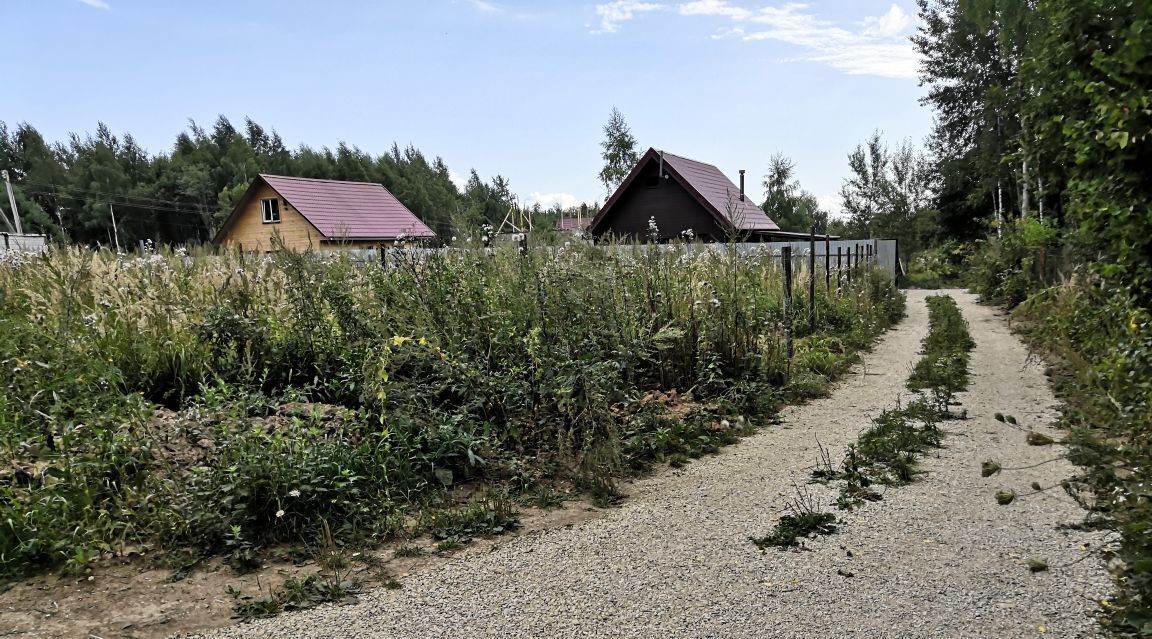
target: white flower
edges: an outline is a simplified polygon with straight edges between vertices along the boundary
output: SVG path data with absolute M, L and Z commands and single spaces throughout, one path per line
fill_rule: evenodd
M 281 518 L 285 516 L 285 511 L 281 509 L 276 512 L 275 515 L 277 518 Z
M 291 497 L 299 497 L 301 493 L 298 489 L 294 489 L 290 491 L 289 491 L 288 495 Z

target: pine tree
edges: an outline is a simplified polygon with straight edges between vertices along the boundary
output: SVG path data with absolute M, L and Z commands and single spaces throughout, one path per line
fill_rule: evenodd
M 605 139 L 602 143 L 602 157 L 605 164 L 598 177 L 605 186 L 606 191 L 612 192 L 622 183 L 639 159 L 639 155 L 636 150 L 636 142 L 623 116 L 618 109 L 613 108 L 609 121 L 604 128 Z

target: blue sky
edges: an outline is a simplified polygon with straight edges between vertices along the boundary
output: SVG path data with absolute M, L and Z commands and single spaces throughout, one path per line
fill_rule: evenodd
M 0 41 L 8 63 L 0 88 L 0 121 L 30 123 L 51 140 L 63 140 L 69 131 L 90 132 L 102 120 L 118 133 L 130 132 L 151 152 L 166 152 L 189 119 L 208 126 L 221 113 L 240 124 L 246 115 L 279 132 L 288 145 L 334 146 L 342 140 L 376 154 L 410 142 L 464 176 L 473 167 L 485 178 L 502 173 L 524 201 L 571 203 L 605 199 L 599 182 L 601 130 L 614 105 L 625 115 L 642 150 L 650 146 L 715 164 L 732 177 L 743 167 L 757 186 L 771 155 L 780 150 L 795 160 L 801 184 L 835 209 L 850 150 L 877 128 L 893 141 L 908 136 L 920 142 L 931 127 L 931 112 L 918 105 L 917 61 L 906 38 L 916 27 L 914 0 L 814 0 L 809 3 L 708 0 L 529 1 L 525 0 L 196 0 L 6 0 L 6 33 Z

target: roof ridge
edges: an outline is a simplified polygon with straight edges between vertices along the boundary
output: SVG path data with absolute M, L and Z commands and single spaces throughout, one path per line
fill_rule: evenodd
M 294 176 L 288 176 L 268 174 L 257 174 L 262 178 L 284 179 L 291 180 L 315 182 L 323 182 L 339 184 L 359 184 L 372 186 L 376 186 L 384 188 L 380 182 L 372 182 L 328 179 L 324 178 L 310 178 Z
M 716 165 L 698 160 L 697 160 L 681 155 L 665 151 L 657 150 L 657 152 L 662 154 L 666 156 L 671 156 L 679 159 L 714 168 L 719 169 Z

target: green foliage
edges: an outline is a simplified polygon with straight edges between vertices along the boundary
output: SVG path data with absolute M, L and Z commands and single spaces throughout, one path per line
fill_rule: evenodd
M 764 177 L 765 201 L 760 207 L 783 231 L 808 232 L 814 229 L 818 233 L 828 233 L 829 213 L 821 208 L 815 196 L 801 189 L 799 182 L 794 179 L 795 168 L 792 160 L 781 153 L 776 153 L 770 159 L 768 172 Z
M 968 332 L 967 325 L 953 299 L 948 296 L 928 296 L 930 331 L 923 341 L 923 355 L 914 367 L 907 384 L 908 388 L 915 391 L 929 390 L 934 398 L 936 411 L 947 415 L 954 394 L 967 389 L 969 351 L 975 346 Z
M 935 212 L 930 209 L 929 202 L 934 176 L 927 158 L 908 139 L 892 150 L 884 143 L 879 132 L 875 132 L 865 143 L 857 146 L 849 155 L 850 176 L 846 178 L 840 192 L 844 212 L 850 216 L 842 232 L 857 237 L 898 239 L 901 251 L 907 254 L 914 254 L 936 237 Z
M 604 128 L 605 137 L 601 144 L 604 166 L 598 176 L 600 182 L 604 184 L 606 191 L 610 193 L 617 189 L 638 161 L 640 156 L 636 149 L 636 141 L 624 117 L 614 106 L 609 121 Z
M 968 284 L 980 294 L 983 301 L 1013 308 L 1034 293 L 1058 282 L 1067 261 L 1064 251 L 1064 238 L 1052 224 L 1028 218 L 1013 222 L 1001 237 L 977 244 L 980 248 L 968 261 Z
M 1152 83 L 1152 9 L 1144 2 L 1095 0 L 1046 0 L 1037 7 L 1037 17 L 1045 26 L 1036 39 L 1035 54 L 1025 64 L 1021 75 L 1030 85 L 1045 88 L 1027 105 L 1026 116 L 1036 123 L 1036 134 L 1066 182 L 1062 191 L 1067 217 L 1073 227 L 1071 241 L 1088 255 L 1103 255 L 1092 266 L 1108 283 L 1132 296 L 1146 309 L 1152 305 L 1152 236 L 1148 232 L 1152 193 L 1147 174 L 1152 158 L 1147 142 L 1152 131 L 1152 97 L 1147 90 Z
M 455 546 L 467 545 L 476 537 L 486 537 L 512 531 L 520 527 L 519 515 L 511 498 L 505 494 L 494 493 L 484 499 L 460 508 L 436 509 L 426 512 L 418 523 L 418 530 L 431 534 L 438 542 L 450 541 Z
M 935 289 L 947 287 L 953 287 L 966 283 L 967 272 L 970 267 L 968 261 L 978 246 L 984 245 L 950 240 L 924 250 L 910 258 L 907 263 L 907 273 L 900 281 L 901 286 L 909 288 Z

